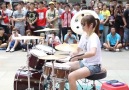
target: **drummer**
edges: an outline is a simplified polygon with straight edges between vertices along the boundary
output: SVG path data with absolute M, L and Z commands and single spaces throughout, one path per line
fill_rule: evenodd
M 67 64 L 71 66 L 71 68 L 72 72 L 68 75 L 68 79 L 70 88 L 69 90 L 77 90 L 76 81 L 80 79 L 85 78 L 96 73 L 99 73 L 101 70 L 101 48 L 100 41 L 98 35 L 94 32 L 98 32 L 99 28 L 99 22 L 100 24 L 99 20 L 94 18 L 95 17 L 91 15 L 87 15 L 83 17 L 81 21 L 81 24 L 83 28 L 84 33 L 85 32 L 81 37 L 78 47 L 77 51 L 72 53 L 72 55 L 70 55 L 74 58 L 72 58 L 70 62 L 64 64 Z M 64 83 L 60 83 L 60 90 L 64 90 Z M 75 55 L 77 55 L 78 55 L 80 51 L 84 51 L 85 52 L 84 55 L 78 56 Z M 75 58 L 74 56 L 75 56 L 76 56 Z

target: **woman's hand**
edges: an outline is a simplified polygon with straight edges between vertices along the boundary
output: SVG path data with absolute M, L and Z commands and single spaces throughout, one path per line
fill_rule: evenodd
M 78 58 L 76 57 L 72 57 L 74 58 L 70 59 L 70 62 L 78 61 Z

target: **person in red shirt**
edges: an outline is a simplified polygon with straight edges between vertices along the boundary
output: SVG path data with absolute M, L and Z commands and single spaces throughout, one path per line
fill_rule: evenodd
M 38 7 L 37 12 L 39 15 L 37 22 L 37 27 L 38 29 L 42 29 L 45 28 L 46 24 L 46 14 L 47 8 L 45 8 L 43 2 L 39 2 L 39 9 Z
M 70 23 L 73 16 L 73 14 L 70 10 L 70 6 L 67 4 L 65 7 L 65 11 L 66 12 L 62 13 L 61 17 L 62 21 L 62 32 L 63 40 L 64 42 L 64 37 L 67 33 L 68 30 L 72 28 L 70 28 Z

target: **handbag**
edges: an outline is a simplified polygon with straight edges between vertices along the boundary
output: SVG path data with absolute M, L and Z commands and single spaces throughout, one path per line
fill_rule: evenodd
M 9 23 L 9 19 L 7 15 L 3 12 L 3 9 L 2 12 L 2 16 L 6 18 L 3 19 L 4 23 Z

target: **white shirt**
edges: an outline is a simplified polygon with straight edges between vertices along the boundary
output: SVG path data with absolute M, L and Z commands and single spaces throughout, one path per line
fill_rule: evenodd
M 55 36 L 54 41 L 55 41 L 59 43 L 61 43 L 61 42 L 58 36 Z M 50 42 L 51 44 L 53 40 L 51 39 L 53 38 L 50 38 Z
M 90 37 L 85 36 L 87 35 L 85 34 L 84 33 L 81 37 L 78 47 L 80 48 L 85 52 L 89 52 L 92 48 L 96 48 L 97 50 L 95 56 L 88 58 L 84 58 L 82 61 L 82 63 L 86 66 L 90 65 L 101 64 L 101 58 L 102 60 L 101 55 L 101 46 L 99 38 L 96 33 L 93 33 L 93 35 L 92 33 Z

